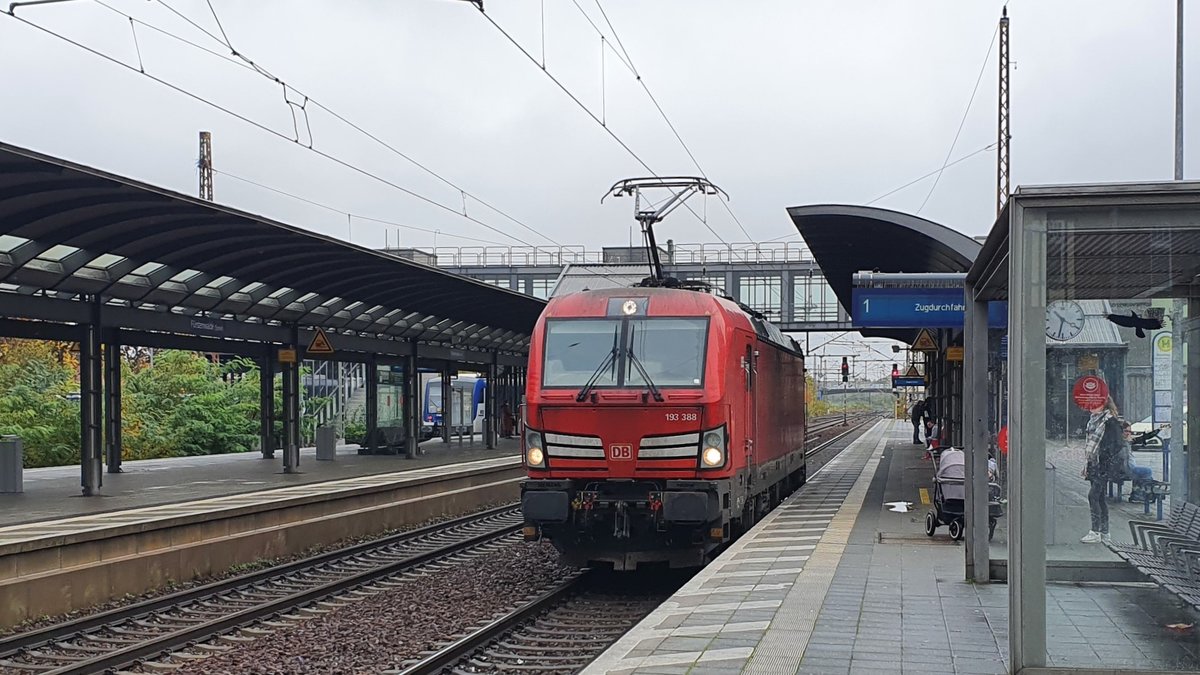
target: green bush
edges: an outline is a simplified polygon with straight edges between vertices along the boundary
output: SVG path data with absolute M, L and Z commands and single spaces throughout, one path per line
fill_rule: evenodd
M 152 365 L 140 360 L 122 365 L 123 458 L 136 459 L 249 451 L 257 445 L 259 426 L 259 370 L 251 360 L 236 360 L 219 366 L 198 353 L 167 350 L 155 351 Z M 63 465 L 79 462 L 80 432 L 77 367 L 60 343 L 0 339 L 0 433 L 20 436 L 24 442 L 26 467 Z M 277 402 L 276 419 L 282 418 Z

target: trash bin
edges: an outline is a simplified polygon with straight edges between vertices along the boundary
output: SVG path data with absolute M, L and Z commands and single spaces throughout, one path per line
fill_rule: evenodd
M 333 427 L 319 426 L 316 431 L 316 459 L 319 461 L 333 461 L 336 457 L 336 433 Z
M 0 436 L 0 493 L 23 493 L 23 444 L 20 437 L 12 435 Z

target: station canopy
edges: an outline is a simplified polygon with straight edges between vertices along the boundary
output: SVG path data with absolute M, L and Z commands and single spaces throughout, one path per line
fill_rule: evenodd
M 910 214 L 868 206 L 822 204 L 788 208 L 788 213 L 840 303 L 849 311 L 852 301 L 854 273 L 861 272 L 910 273 L 966 273 L 983 247 L 978 241 L 945 226 Z M 864 330 L 862 335 L 911 341 L 912 331 L 882 330 Z
M 9 318 L 47 318 L 34 310 L 38 302 L 93 300 L 102 306 L 275 326 L 295 326 L 361 336 L 519 353 L 527 349 L 528 337 L 545 303 L 541 300 L 236 210 L 0 142 L 0 314 Z

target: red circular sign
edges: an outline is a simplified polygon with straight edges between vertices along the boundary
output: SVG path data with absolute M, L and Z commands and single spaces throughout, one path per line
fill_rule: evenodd
M 1109 394 L 1108 387 L 1104 380 L 1096 376 L 1086 376 L 1077 380 L 1073 388 L 1072 395 L 1075 402 L 1080 408 L 1090 411 L 1102 407 L 1107 401 Z
M 1009 450 L 1008 433 L 1008 429 L 1006 425 L 1000 431 L 998 437 L 998 444 L 1002 455 L 1007 455 Z

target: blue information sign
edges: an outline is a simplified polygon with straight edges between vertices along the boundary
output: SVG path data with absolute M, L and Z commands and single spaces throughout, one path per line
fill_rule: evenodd
M 866 328 L 963 328 L 965 320 L 964 290 L 949 288 L 917 289 L 897 288 L 854 288 L 852 295 L 852 320 L 855 327 Z M 1007 302 L 990 302 L 988 308 L 988 327 L 1001 328 L 1007 324 Z
M 893 377 L 892 379 L 894 388 L 899 387 L 923 387 L 926 383 L 924 377 Z

